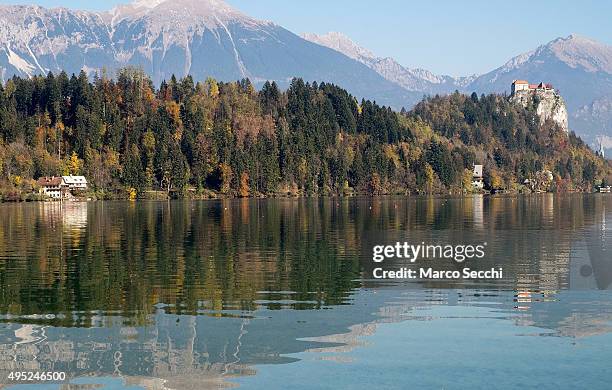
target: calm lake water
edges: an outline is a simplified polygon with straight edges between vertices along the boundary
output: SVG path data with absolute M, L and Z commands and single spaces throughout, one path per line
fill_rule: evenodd
M 65 384 L 8 385 L 12 389 L 198 389 L 232 387 L 251 389 L 407 389 L 612 388 L 612 197 L 604 195 L 541 195 L 518 197 L 301 199 L 182 202 L 117 202 L 0 204 L 0 383 L 10 383 L 6 378 L 11 371 L 51 371 L 67 373 Z M 427 265 L 442 269 L 503 267 L 502 280 L 417 280 L 406 282 L 372 280 L 372 246 L 399 241 L 458 244 L 487 243 L 485 258 L 475 263 L 431 262 Z M 389 269 L 406 264 L 388 261 Z

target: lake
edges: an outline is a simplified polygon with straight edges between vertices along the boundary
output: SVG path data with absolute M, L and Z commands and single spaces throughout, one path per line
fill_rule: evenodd
M 211 201 L 50 203 L 0 204 L 0 382 L 19 389 L 197 389 L 235 387 L 250 389 L 406 389 L 611 388 L 612 325 L 612 197 L 605 195 L 564 195 L 542 194 L 517 197 L 414 198 L 394 197 L 300 199 L 244 199 Z M 372 247 L 398 241 L 450 244 L 486 243 L 486 256 L 476 262 L 428 261 L 435 269 L 503 268 L 502 279 L 378 280 L 373 278 Z M 51 383 L 10 384 L 9 373 L 18 372 L 63 372 L 70 386 Z M 407 265 L 398 258 L 381 263 L 390 269 Z

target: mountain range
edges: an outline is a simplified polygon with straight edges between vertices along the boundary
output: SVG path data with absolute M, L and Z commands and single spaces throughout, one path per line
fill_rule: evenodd
M 180 77 L 190 74 L 198 81 L 211 76 L 219 80 L 231 81 L 247 77 L 257 85 L 274 80 L 281 86 L 287 86 L 293 77 L 302 77 L 307 80 L 332 81 L 341 85 L 347 85 L 356 96 L 373 96 L 383 104 L 394 105 L 399 102 L 413 102 L 416 94 L 388 81 L 364 65 L 326 47 L 312 43 L 271 22 L 254 19 L 236 10 L 220 0 L 141 0 L 134 3 L 117 7 L 108 12 L 89 12 L 58 8 L 48 9 L 37 6 L 0 6 L 0 76 L 4 81 L 15 75 L 23 76 L 64 70 L 69 73 L 78 73 L 82 69 L 89 73 L 95 73 L 104 67 L 109 71 L 131 65 L 142 67 L 157 84 L 173 75 Z
M 305 33 L 300 35 L 305 39 L 340 52 L 353 59 L 362 63 L 375 71 L 388 80 L 397 84 L 410 91 L 429 94 L 444 93 L 458 89 L 463 89 L 476 79 L 476 75 L 465 77 L 454 77 L 446 75 L 437 75 L 427 70 L 419 68 L 410 68 L 403 66 L 397 61 L 390 57 L 378 57 L 369 50 L 359 46 L 344 34 L 337 32 L 330 32 L 323 35 L 319 35 L 311 33 Z
M 458 77 L 436 75 L 426 70 L 404 67 L 394 59 L 377 57 L 369 51 L 357 45 L 350 38 L 340 33 L 332 32 L 324 35 L 308 34 L 301 35 L 306 39 L 341 52 L 371 68 L 385 78 L 409 90 L 429 94 L 446 94 L 458 90 L 465 93 L 508 93 L 513 80 L 525 79 L 535 83 L 543 81 L 552 84 L 563 96 L 567 104 L 570 115 L 570 127 L 594 146 L 601 141 L 605 148 L 612 149 L 612 47 L 585 37 L 573 34 L 565 38 L 558 38 L 530 52 L 516 56 L 500 67 L 480 76 Z
M 139 0 L 133 3 L 116 7 L 106 13 L 33 6 L 0 6 L 0 78 L 3 82 L 15 75 L 24 77 L 51 72 L 77 73 L 83 70 L 90 74 L 98 72 L 103 68 L 110 72 L 128 65 L 142 67 L 157 84 L 175 74 L 178 78 L 190 74 L 198 81 L 210 76 L 225 82 L 247 77 L 258 86 L 268 80 L 275 81 L 282 87 L 286 87 L 294 76 L 307 80 L 332 82 L 342 86 L 359 98 L 364 97 L 395 108 L 410 108 L 426 94 L 445 94 L 457 90 L 467 93 L 509 92 L 511 81 L 517 79 L 552 83 L 566 99 L 570 116 L 570 127 L 593 145 L 597 136 L 605 142 L 612 141 L 612 47 L 578 35 L 557 39 L 513 58 L 500 67 L 480 76 L 455 77 L 435 74 L 427 70 L 405 67 L 392 58 L 381 58 L 339 33 L 298 35 L 272 22 L 255 19 L 233 8 L 221 0 Z

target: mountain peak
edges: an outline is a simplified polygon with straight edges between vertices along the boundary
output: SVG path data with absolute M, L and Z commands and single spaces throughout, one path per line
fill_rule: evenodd
M 571 34 L 564 38 L 559 38 L 559 40 L 571 41 L 578 42 L 587 42 L 591 43 L 596 42 L 598 42 L 586 36 L 580 34 L 574 33 Z
M 573 68 L 581 68 L 588 72 L 602 72 L 612 74 L 612 46 L 596 41 L 587 37 L 575 34 L 572 34 L 564 38 L 559 38 L 552 41 L 538 49 L 535 53 L 540 54 L 546 52 L 550 53 L 569 66 Z
M 248 17 L 222 0 L 137 0 L 129 4 L 121 5 L 114 8 L 110 12 L 111 19 L 113 25 L 123 20 L 127 20 L 136 19 L 144 17 L 160 22 L 167 22 L 174 26 L 184 23 L 196 23 L 201 22 L 207 26 L 222 24 L 231 21 L 237 20 L 255 22 L 255 20 Z
M 377 58 L 372 52 L 360 46 L 343 33 L 331 31 L 326 34 L 320 35 L 313 33 L 303 33 L 302 37 L 307 40 L 332 49 L 337 51 L 347 56 L 347 57 L 361 61 L 365 59 L 369 60 Z
M 579 68 L 589 73 L 600 72 L 612 74 L 612 46 L 607 45 L 582 35 L 572 34 L 566 37 L 559 37 L 543 45 L 532 51 L 524 53 L 514 57 L 501 67 L 495 71 L 499 74 L 507 73 L 520 68 L 525 64 L 533 62 L 540 62 L 544 61 L 548 58 L 555 58 L 573 69 Z
M 319 35 L 312 33 L 303 33 L 302 38 L 317 44 L 330 48 L 364 64 L 374 70 L 384 78 L 394 83 L 399 85 L 409 91 L 415 91 L 431 93 L 437 93 L 445 91 L 450 86 L 451 90 L 460 88 L 473 80 L 475 76 L 459 78 L 455 78 L 450 76 L 436 75 L 429 71 L 420 68 L 412 69 L 401 65 L 398 61 L 391 57 L 378 57 L 370 51 L 360 46 L 343 33 L 337 32 L 330 32 L 323 35 Z
M 138 1 L 134 1 L 131 5 L 135 8 L 141 8 L 152 9 L 156 7 L 167 0 L 136 0 Z

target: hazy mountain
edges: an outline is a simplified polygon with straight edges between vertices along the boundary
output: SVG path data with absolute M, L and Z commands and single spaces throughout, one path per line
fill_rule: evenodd
M 606 96 L 580 108 L 571 115 L 570 120 L 576 129 L 580 129 L 581 131 L 593 146 L 597 146 L 601 142 L 604 148 L 608 150 L 607 157 L 612 156 L 612 96 Z M 594 142 L 597 138 L 597 143 Z
M 356 96 L 376 99 L 379 103 L 398 107 L 412 105 L 421 96 L 388 81 L 365 65 L 331 49 L 314 44 L 271 22 L 256 20 L 236 10 L 220 0 L 141 0 L 128 5 L 119 6 L 108 12 L 100 13 L 70 10 L 63 8 L 48 9 L 36 6 L 0 6 L 0 76 L 4 81 L 14 75 L 26 76 L 35 74 L 65 70 L 70 73 L 78 73 L 82 68 L 91 74 L 103 67 L 111 71 L 119 67 L 130 65 L 140 66 L 158 83 L 174 74 L 178 77 L 190 74 L 198 81 L 210 76 L 226 81 L 248 77 L 258 85 L 266 80 L 275 81 L 285 87 L 293 77 L 301 77 L 308 81 L 329 81 L 343 86 Z
M 72 11 L 62 8 L 50 10 L 37 6 L 0 6 L 0 75 L 4 81 L 14 75 L 25 76 L 64 69 L 70 72 L 78 72 L 83 68 L 88 71 L 97 67 L 101 64 L 114 64 L 115 50 L 108 27 L 99 14 L 77 11 Z
M 305 33 L 301 36 L 310 41 L 330 48 L 340 52 L 351 58 L 361 62 L 377 72 L 386 79 L 399 85 L 408 90 L 427 94 L 446 93 L 457 89 L 461 89 L 474 80 L 476 76 L 455 78 L 455 77 L 444 75 L 436 75 L 427 70 L 418 68 L 409 68 L 402 65 L 394 59 L 390 57 L 378 57 L 368 50 L 358 45 L 345 35 L 338 32 L 330 32 L 323 35 L 319 35 L 311 33 Z

